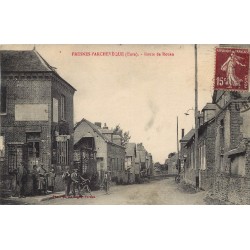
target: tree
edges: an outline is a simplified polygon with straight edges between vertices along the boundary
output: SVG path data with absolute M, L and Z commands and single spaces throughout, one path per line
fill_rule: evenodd
M 168 154 L 168 158 L 169 158 L 173 157 L 176 153 L 177 152 L 172 152 Z
M 123 147 L 124 146 L 128 143 L 131 137 L 129 133 L 129 131 L 123 132 L 123 130 L 121 129 L 119 124 L 118 124 L 113 131 L 114 134 L 122 136 L 121 137 Z

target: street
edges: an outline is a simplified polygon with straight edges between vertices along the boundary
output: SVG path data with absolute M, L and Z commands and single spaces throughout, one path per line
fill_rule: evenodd
M 153 180 L 148 183 L 129 185 L 117 185 L 111 186 L 110 194 L 105 194 L 105 192 L 101 190 L 92 192 L 92 196 L 95 198 L 90 198 L 88 194 L 87 194 L 81 198 L 67 198 L 57 197 L 57 194 L 55 194 L 55 198 L 48 200 L 43 201 L 39 200 L 35 197 L 22 198 L 18 200 L 13 198 L 5 199 L 0 202 L 3 204 L 29 204 L 52 205 L 165 205 L 204 205 L 206 204 L 204 200 L 206 192 L 200 190 L 199 192 L 184 190 L 181 184 L 176 184 L 173 177 L 169 177 L 169 178 L 161 180 Z

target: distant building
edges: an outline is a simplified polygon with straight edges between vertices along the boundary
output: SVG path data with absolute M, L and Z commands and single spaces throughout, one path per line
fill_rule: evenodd
M 125 169 L 125 147 L 118 142 L 118 138 L 115 136 L 116 144 L 113 140 L 113 133 L 111 129 L 110 131 L 106 125 L 102 128 L 100 123 L 98 122 L 94 124 L 87 120 L 83 118 L 80 122 L 77 123 L 74 129 L 74 133 L 75 143 L 76 143 L 83 138 L 92 138 L 93 142 L 95 146 L 96 156 L 96 167 L 99 177 L 101 183 L 104 176 L 104 171 L 111 171 L 112 179 L 118 182 L 123 182 L 124 175 Z
M 27 51 L 0 51 L 1 63 L 1 108 L 0 163 L 0 167 L 2 180 L 7 181 L 13 179 L 12 173 L 23 160 L 27 166 L 31 173 L 33 165 L 42 166 L 48 171 L 52 165 L 55 167 L 57 174 L 60 174 L 66 165 L 73 166 L 73 97 L 76 90 L 56 72 L 55 68 L 49 65 L 39 53 L 35 50 Z M 62 189 L 61 177 L 58 175 L 56 183 L 56 189 Z M 30 193 L 32 189 L 32 179 L 29 175 L 28 188 L 27 193 Z
M 166 158 L 165 165 L 167 169 L 167 173 L 171 175 L 174 174 L 175 176 L 178 172 L 177 165 L 178 159 L 178 155 L 176 152 L 174 155 L 167 159 Z
M 127 143 L 126 146 L 126 153 L 125 164 L 125 168 L 127 172 L 128 176 L 128 181 L 132 183 L 136 182 L 135 181 L 136 172 L 136 158 L 137 156 L 136 143 Z

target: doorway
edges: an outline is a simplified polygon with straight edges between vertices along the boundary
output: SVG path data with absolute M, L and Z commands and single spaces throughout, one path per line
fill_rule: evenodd
M 26 133 L 27 149 L 27 158 L 28 168 L 31 169 L 32 169 L 34 165 L 40 165 L 40 157 L 41 159 L 40 146 L 41 143 L 40 138 L 40 133 Z

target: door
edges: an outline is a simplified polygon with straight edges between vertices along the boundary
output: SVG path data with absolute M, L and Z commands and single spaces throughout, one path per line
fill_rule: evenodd
M 40 141 L 40 133 L 27 133 L 27 158 L 28 168 L 31 169 L 32 169 L 34 165 L 40 165 L 41 161 L 39 160 L 41 159 L 40 146 L 41 142 Z

